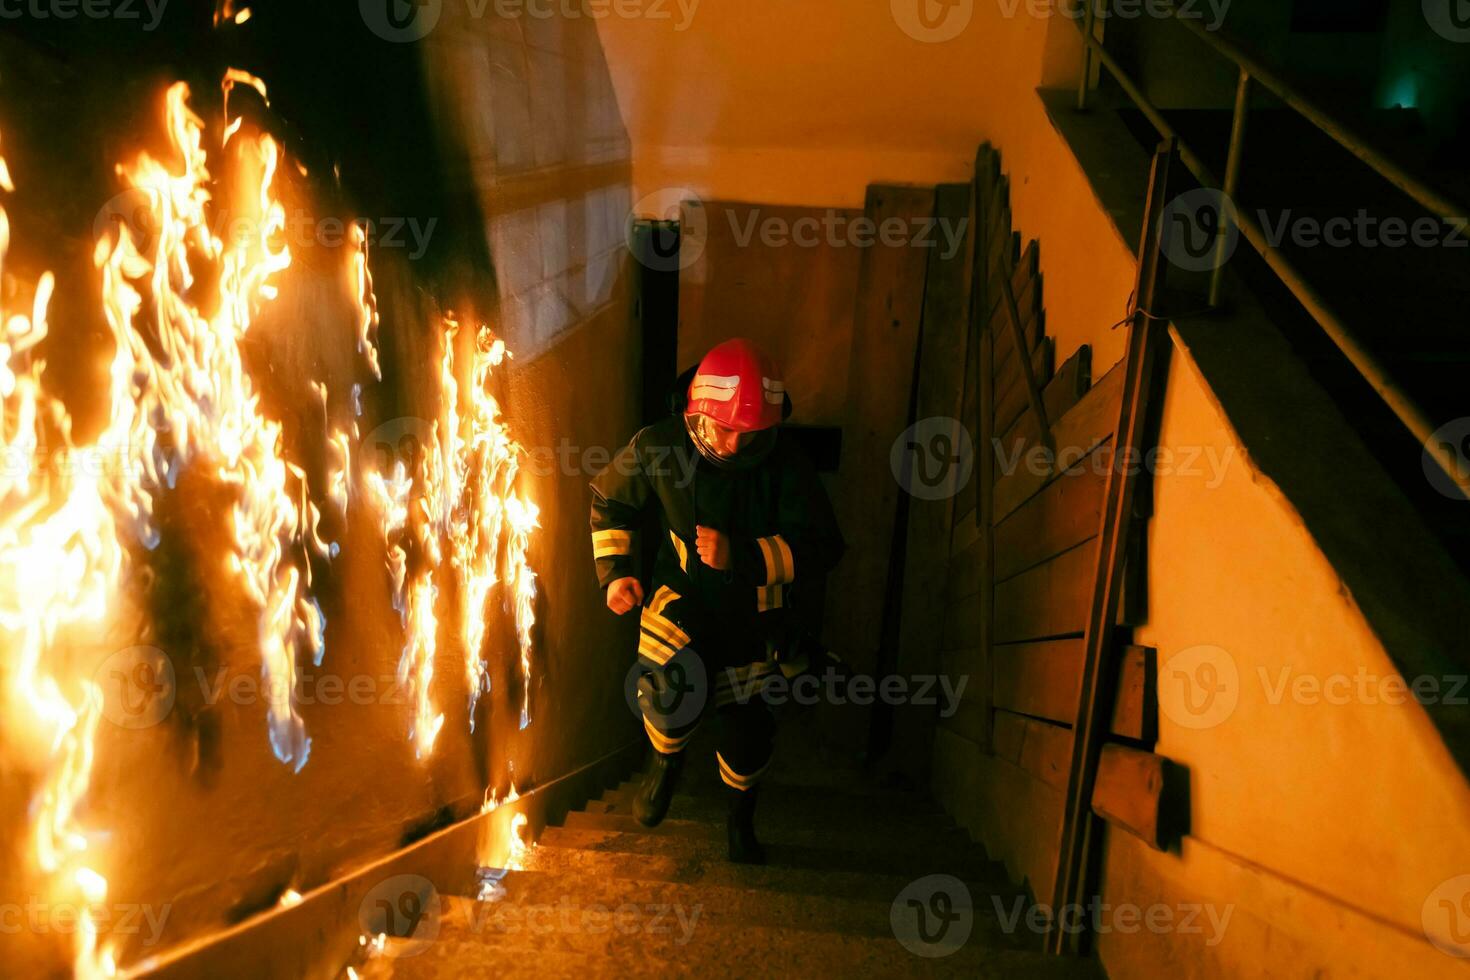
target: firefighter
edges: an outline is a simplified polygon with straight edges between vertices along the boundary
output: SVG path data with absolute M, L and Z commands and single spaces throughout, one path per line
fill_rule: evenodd
M 780 425 L 792 408 L 778 367 L 750 341 L 735 338 L 717 346 L 676 384 L 671 416 L 639 431 L 592 483 L 591 533 L 597 573 L 609 608 L 619 616 L 640 609 L 638 702 L 655 756 L 634 800 L 634 814 L 643 825 L 654 827 L 666 816 L 683 763 L 683 752 L 699 722 L 713 711 L 719 775 L 727 787 L 729 858 L 737 863 L 762 863 L 765 855 L 753 829 L 757 787 L 772 758 L 775 717 L 760 693 L 762 683 L 784 667 L 789 677 L 800 638 L 790 603 L 791 592 L 824 576 L 845 547 L 829 501 L 810 460 Z M 645 510 L 658 508 L 661 538 L 648 590 L 633 573 L 638 531 Z

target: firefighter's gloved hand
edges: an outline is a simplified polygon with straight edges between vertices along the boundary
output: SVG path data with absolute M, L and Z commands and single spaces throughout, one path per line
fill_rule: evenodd
M 712 568 L 722 571 L 730 570 L 732 566 L 730 540 L 729 536 L 720 531 L 700 525 L 696 527 L 696 547 L 701 561 Z
M 608 608 L 618 615 L 622 615 L 642 605 L 644 594 L 641 584 L 637 578 L 629 576 L 612 582 L 607 591 L 607 602 Z

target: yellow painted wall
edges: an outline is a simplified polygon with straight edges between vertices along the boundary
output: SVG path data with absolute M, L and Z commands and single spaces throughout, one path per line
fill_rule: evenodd
M 1424 924 L 1446 921 L 1436 890 L 1447 880 L 1470 872 L 1470 791 L 1425 712 L 1390 686 L 1399 675 L 1353 600 L 1275 485 L 1256 471 L 1187 357 L 1173 360 L 1160 445 L 1174 453 L 1180 472 L 1158 481 L 1149 533 L 1150 623 L 1138 632 L 1140 641 L 1159 650 L 1160 753 L 1190 770 L 1191 830 L 1180 855 L 1159 855 L 1116 833 L 1110 843 L 1105 897 L 1120 902 L 1142 892 L 1238 907 L 1219 952 L 1197 963 L 1191 975 L 1228 976 L 1270 968 L 1279 975 L 1352 974 L 1389 977 L 1451 975 L 1453 961 L 1425 942 Z M 1104 961 L 1128 968 L 1117 976 L 1142 976 L 1177 960 L 1199 937 L 1143 934 L 1103 939 Z

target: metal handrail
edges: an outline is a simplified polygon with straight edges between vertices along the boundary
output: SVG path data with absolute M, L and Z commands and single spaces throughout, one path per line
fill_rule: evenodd
M 1237 45 L 1215 35 L 1185 16 L 1175 0 L 1164 0 L 1174 17 L 1221 57 L 1237 65 L 1239 76 L 1225 180 L 1219 182 L 1200 156 L 1187 146 L 1135 81 L 1096 37 L 1095 23 L 1107 0 L 1080 0 L 1086 7 L 1081 23 L 1084 55 L 1077 102 L 1079 110 L 1086 109 L 1094 56 L 1163 138 L 1175 140 L 1181 161 L 1204 187 L 1222 191 L 1232 201 L 1239 181 L 1252 82 L 1262 86 L 1377 173 L 1438 217 L 1454 221 L 1470 212 L 1416 177 Z M 1259 223 L 1237 207 L 1232 216 L 1241 233 L 1292 294 L 1452 481 L 1470 498 L 1470 472 L 1464 472 L 1452 449 L 1433 440 L 1435 427 L 1423 410 L 1393 381 L 1384 367 L 1281 250 L 1272 245 Z M 1226 258 L 1224 246 L 1231 216 L 1222 209 L 1220 237 L 1210 288 L 1210 306 L 1218 306 Z

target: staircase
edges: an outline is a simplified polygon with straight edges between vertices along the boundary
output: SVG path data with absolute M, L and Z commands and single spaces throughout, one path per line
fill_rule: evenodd
M 1026 926 L 1027 897 L 926 795 L 871 786 L 858 771 L 822 763 L 775 765 L 763 786 L 756 822 L 770 862 L 760 867 L 731 865 L 726 859 L 723 795 L 710 749 L 696 742 L 669 816 L 656 830 L 645 829 L 630 815 L 636 775 L 545 830 L 519 871 L 507 872 L 495 901 L 442 896 L 439 916 L 420 924 L 437 935 L 392 941 L 360 977 L 422 978 L 589 975 L 936 975 L 1049 978 L 1103 975 L 1094 962 L 1048 958 L 1036 952 L 1041 938 Z M 897 938 L 914 935 L 911 897 L 944 912 L 918 879 L 947 874 L 966 883 L 973 911 L 952 924 L 957 939 L 971 920 L 968 937 L 952 952 L 942 957 L 920 956 Z M 909 945 L 934 951 L 911 938 Z

